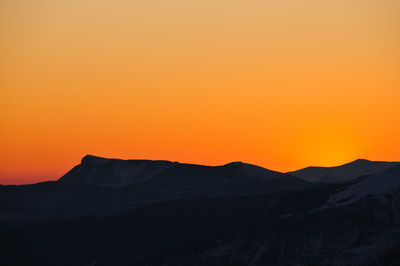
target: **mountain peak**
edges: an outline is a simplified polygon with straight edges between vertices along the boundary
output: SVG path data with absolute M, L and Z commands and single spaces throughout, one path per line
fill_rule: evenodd
M 224 165 L 225 166 L 240 166 L 249 165 L 249 164 L 239 161 L 234 161 L 236 162 L 231 162 Z
M 81 159 L 81 163 L 84 164 L 102 164 L 110 159 L 105 158 L 92 155 L 90 155 L 88 154 Z
M 369 163 L 372 161 L 365 159 L 357 159 L 347 164 L 358 164 L 365 163 Z

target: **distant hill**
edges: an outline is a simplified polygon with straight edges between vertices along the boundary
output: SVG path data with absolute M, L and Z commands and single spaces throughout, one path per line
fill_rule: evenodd
M 345 182 L 358 177 L 365 176 L 374 175 L 379 173 L 393 166 L 400 164 L 400 162 L 371 161 L 363 159 L 359 159 L 354 161 L 340 166 L 332 167 L 309 167 L 287 173 L 300 178 L 309 182 Z

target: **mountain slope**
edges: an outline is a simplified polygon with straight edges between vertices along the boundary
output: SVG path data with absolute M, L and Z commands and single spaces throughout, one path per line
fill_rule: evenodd
M 42 222 L 3 232 L 0 241 L 0 265 L 173 265 L 367 265 L 371 263 L 393 265 L 399 262 L 398 253 L 400 249 L 400 195 L 398 191 L 388 196 L 387 202 L 372 198 L 367 198 L 354 204 L 316 211 L 317 207 L 323 204 L 331 194 L 346 186 L 345 184 L 333 184 L 304 191 L 282 192 L 259 196 L 177 201 L 153 205 L 116 217 L 96 219 L 79 219 L 70 221 Z
M 359 159 L 352 162 L 342 165 L 334 167 L 310 167 L 287 173 L 294 176 L 310 182 L 314 182 L 318 181 L 325 182 L 345 182 L 358 177 L 377 174 L 393 166 L 400 164 L 399 162 L 370 161 L 363 159 Z
M 353 202 L 358 200 L 369 195 L 382 195 L 389 192 L 393 190 L 400 189 L 400 165 L 396 165 L 380 173 L 367 178 L 334 195 L 331 199 L 331 201 L 344 203 Z

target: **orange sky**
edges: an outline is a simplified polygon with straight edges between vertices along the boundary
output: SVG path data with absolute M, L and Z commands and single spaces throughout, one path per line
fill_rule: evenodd
M 76 164 L 87 153 L 106 157 L 162 159 L 213 165 L 239 160 L 260 165 L 274 170 L 287 171 L 311 165 L 336 165 L 358 158 L 378 160 L 400 160 L 400 0 L 310 0 L 306 1 L 216 0 L 189 1 L 185 0 L 109 0 L 2 0 L 0 7 L 0 184 L 25 183 L 57 179 Z

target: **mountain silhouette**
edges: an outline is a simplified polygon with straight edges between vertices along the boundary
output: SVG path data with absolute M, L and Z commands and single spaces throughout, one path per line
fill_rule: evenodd
M 109 159 L 88 155 L 76 166 L 57 181 L 45 182 L 31 185 L 9 186 L 0 186 L 0 265 L 222 265 L 400 265 L 400 164 L 359 160 L 338 167 L 324 168 L 305 168 L 324 177 L 312 176 L 303 178 L 309 180 L 323 180 L 332 177 L 333 182 L 308 182 L 288 174 L 276 172 L 254 165 L 238 162 L 217 166 L 207 166 L 165 161 Z
M 137 183 L 141 183 L 151 179 L 160 172 L 174 166 L 180 163 L 165 161 L 141 160 L 132 160 L 108 159 L 91 155 L 87 155 L 81 159 L 81 164 L 76 166 L 62 177 L 58 180 L 62 183 L 81 183 L 105 186 L 114 186 L 114 187 L 131 185 Z
M 20 221 L 39 220 L 68 219 L 76 217 L 97 217 L 115 215 L 154 203 L 181 199 L 206 198 L 232 196 L 242 196 L 271 193 L 276 191 L 304 189 L 313 185 L 290 175 L 273 171 L 257 166 L 240 162 L 235 162 L 220 166 L 207 166 L 165 161 L 109 159 L 88 155 L 82 159 L 80 164 L 76 166 L 57 181 L 40 183 L 31 185 L 11 186 L 0 186 L 0 220 L 15 220 Z
M 114 187 L 126 186 L 150 182 L 161 185 L 163 183 L 167 186 L 186 186 L 220 184 L 224 183 L 226 184 L 244 181 L 269 181 L 274 180 L 304 184 L 306 183 L 298 178 L 285 174 L 266 169 L 258 166 L 240 162 L 234 162 L 219 166 L 207 166 L 165 161 L 109 159 L 88 155 L 82 159 L 80 164 L 75 167 L 61 178 L 57 182 L 73 184 L 82 183 L 94 185 Z
M 359 200 L 364 197 L 375 195 L 382 195 L 386 193 L 390 192 L 394 190 L 400 190 L 400 164 L 383 171 L 383 172 L 376 174 L 365 179 L 336 194 L 332 198 L 332 200 L 338 202 L 353 202 Z
M 364 159 L 359 159 L 352 162 L 342 165 L 334 167 L 307 167 L 296 171 L 288 172 L 288 174 L 298 177 L 309 182 L 345 182 L 359 177 L 372 175 L 377 174 L 391 167 L 399 164 L 399 162 L 372 161 Z

